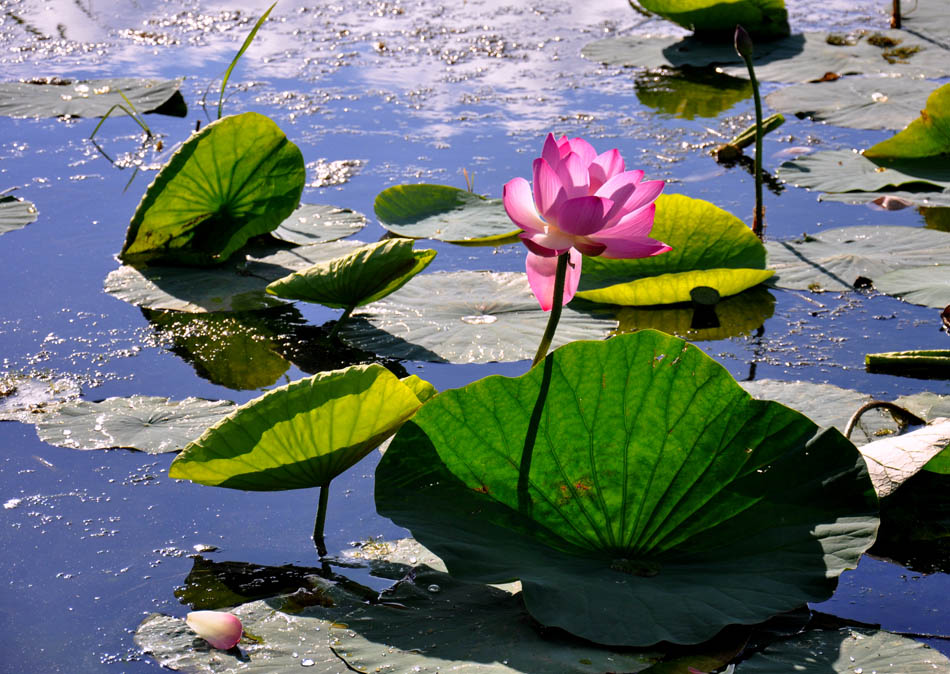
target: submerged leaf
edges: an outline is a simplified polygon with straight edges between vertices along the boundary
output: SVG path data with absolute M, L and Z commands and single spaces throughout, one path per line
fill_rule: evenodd
M 412 239 L 388 239 L 356 249 L 341 257 L 317 264 L 274 281 L 267 286 L 267 292 L 285 299 L 303 300 L 337 308 L 348 308 L 365 305 L 380 299 L 399 289 L 416 275 L 426 268 L 436 255 L 436 251 L 429 249 L 414 251 Z
M 873 159 L 907 159 L 937 157 L 950 154 L 950 84 L 944 84 L 932 92 L 927 99 L 925 108 L 921 110 L 919 118 L 911 122 L 907 127 L 891 138 L 876 144 L 862 153 L 865 157 Z
M 671 251 L 658 256 L 636 259 L 608 259 L 601 257 L 585 257 L 578 296 L 585 299 L 605 303 L 636 305 L 669 304 L 690 301 L 690 291 L 697 286 L 713 287 L 723 297 L 736 294 L 760 283 L 773 274 L 765 268 L 765 248 L 749 227 L 733 215 L 704 200 L 674 194 L 659 196 L 651 237 L 663 241 L 672 247 Z
M 840 572 L 853 566 L 875 538 L 876 499 L 861 456 L 836 430 L 818 431 L 812 421 L 781 405 L 751 399 L 722 367 L 693 346 L 661 333 L 643 331 L 602 342 L 575 342 L 555 351 L 526 375 L 515 378 L 493 376 L 434 397 L 398 433 L 376 469 L 376 508 L 442 558 L 454 577 L 479 583 L 521 579 L 526 608 L 543 625 L 557 626 L 598 643 L 643 646 L 662 641 L 697 644 L 729 624 L 750 624 L 807 602 L 830 598 Z M 539 396 L 546 388 L 546 403 L 538 416 L 531 414 Z
M 421 404 L 412 390 L 382 366 L 372 364 L 321 373 L 272 390 L 238 408 L 186 447 L 169 468 L 169 477 L 190 480 L 206 485 L 258 491 L 271 491 L 322 486 L 356 463 L 395 431 Z
M 305 181 L 305 168 L 301 152 L 269 118 L 253 112 L 218 119 L 190 137 L 176 152 L 148 188 L 131 220 L 120 258 L 129 265 L 158 261 L 183 264 L 207 265 L 224 261 L 252 237 L 270 232 L 291 214 L 299 202 Z
M 460 244 L 494 244 L 504 242 L 521 231 L 511 222 L 500 199 L 489 199 L 467 191 L 448 186 L 427 184 L 392 186 L 377 195 L 374 205 L 375 212 L 384 228 L 402 237 L 415 238 L 427 238 Z

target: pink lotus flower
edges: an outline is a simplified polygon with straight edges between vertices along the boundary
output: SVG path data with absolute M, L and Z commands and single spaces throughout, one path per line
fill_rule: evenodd
M 208 610 L 188 612 L 185 619 L 186 624 L 202 638 L 215 648 L 225 650 L 232 648 L 240 641 L 243 633 L 243 627 L 241 621 L 231 613 Z
M 532 186 L 523 178 L 512 179 L 504 187 L 503 200 L 506 211 L 515 224 L 525 231 L 519 235 L 529 250 L 526 267 L 529 283 L 543 310 L 548 311 L 554 306 L 554 287 L 557 256 L 569 252 L 570 256 L 562 303 L 567 304 L 576 292 L 581 272 L 582 255 L 616 258 L 640 258 L 664 253 L 672 248 L 648 236 L 653 224 L 655 209 L 654 202 L 664 187 L 664 181 L 642 181 L 644 171 L 625 171 L 624 162 L 617 148 L 598 155 L 589 143 L 579 138 L 569 139 L 565 136 L 558 140 L 550 133 L 545 140 L 541 157 L 534 160 Z

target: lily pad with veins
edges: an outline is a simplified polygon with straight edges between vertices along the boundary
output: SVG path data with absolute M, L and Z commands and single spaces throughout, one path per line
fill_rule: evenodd
M 365 216 L 352 210 L 328 205 L 308 204 L 300 204 L 271 234 L 278 239 L 301 245 L 315 243 L 333 241 L 348 237 L 361 231 L 365 226 L 367 221 Z
M 38 211 L 33 203 L 7 195 L 0 195 L 0 235 L 22 228 L 36 220 L 38 216 Z
M 930 190 L 937 199 L 944 199 L 950 191 L 950 166 L 940 161 L 903 159 L 873 161 L 869 158 L 849 150 L 833 150 L 819 152 L 785 162 L 776 171 L 777 178 L 796 186 L 831 193 L 842 193 L 841 198 L 846 199 L 849 192 L 879 192 L 878 197 L 900 188 L 919 191 L 918 199 L 927 197 L 925 190 Z
M 184 102 L 179 91 L 181 80 L 159 80 L 132 78 L 120 78 L 89 80 L 64 80 L 51 77 L 49 81 L 0 83 L 0 115 L 15 117 L 101 117 L 105 115 L 126 115 L 123 110 L 116 108 L 109 113 L 113 106 L 120 105 L 128 109 L 127 99 L 139 113 L 169 110 L 169 114 L 184 116 Z
M 557 350 L 520 378 L 493 376 L 431 398 L 399 431 L 376 469 L 376 508 L 440 557 L 454 577 L 473 582 L 521 581 L 526 608 L 539 622 L 603 644 L 646 646 L 662 641 L 684 644 L 705 641 L 729 624 L 752 624 L 807 602 L 830 598 L 838 578 L 873 542 L 878 524 L 876 499 L 865 465 L 855 447 L 832 428 L 820 432 L 812 421 L 780 404 L 752 399 L 721 366 L 693 346 L 662 333 L 643 331 L 602 342 L 575 342 Z M 547 391 L 539 414 L 535 406 L 542 391 Z
M 525 273 L 502 273 L 465 271 L 448 273 L 438 272 L 420 276 L 395 293 L 360 310 L 341 328 L 340 335 L 345 341 L 364 350 L 395 358 L 440 362 L 477 363 L 525 360 L 533 357 L 546 327 L 549 314 L 540 310 L 537 300 L 531 292 Z M 618 324 L 606 313 L 601 317 L 566 306 L 563 311 L 554 340 L 556 345 L 579 339 L 603 339 Z

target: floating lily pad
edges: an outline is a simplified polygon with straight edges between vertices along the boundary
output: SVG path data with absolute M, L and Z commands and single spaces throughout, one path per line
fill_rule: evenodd
M 57 407 L 53 414 L 46 415 L 36 423 L 37 434 L 42 441 L 58 446 L 83 450 L 118 448 L 136 449 L 151 454 L 157 454 L 178 451 L 232 411 L 235 406 L 233 402 L 206 400 L 191 397 L 180 401 L 175 401 L 162 397 L 134 395 L 128 398 L 115 397 L 96 402 L 80 401 Z
M 437 273 L 422 275 L 397 292 L 362 309 L 341 328 L 340 335 L 345 341 L 364 350 L 394 358 L 440 362 L 477 363 L 533 359 L 547 324 L 548 314 L 540 310 L 537 300 L 531 292 L 524 273 L 463 272 Z M 607 316 L 600 318 L 565 306 L 555 336 L 555 345 L 581 339 L 603 339 L 618 324 Z
M 942 46 L 946 49 L 950 49 L 950 4 L 937 0 L 918 0 L 918 2 L 909 6 L 904 5 L 902 23 L 904 28 L 917 34 L 924 38 Z
M 271 234 L 279 239 L 300 245 L 332 241 L 348 237 L 362 230 L 365 226 L 367 221 L 365 216 L 355 211 L 328 205 L 300 204 Z
M 769 266 L 777 272 L 771 283 L 778 287 L 819 291 L 840 291 L 853 289 L 856 281 L 861 277 L 875 282 L 889 272 L 899 269 L 932 265 L 947 259 L 950 254 L 950 234 L 931 230 L 894 226 L 860 226 L 831 229 L 793 241 L 770 241 L 766 244 L 769 254 Z
M 790 639 L 779 641 L 745 660 L 736 667 L 736 674 L 776 674 L 780 672 L 799 672 L 803 674 L 854 674 L 860 671 L 870 674 L 874 672 L 899 672 L 903 674 L 932 674 L 950 667 L 950 659 L 919 641 L 882 631 L 845 628 L 837 631 L 809 631 Z
M 238 408 L 187 446 L 169 467 L 169 477 L 190 480 L 206 485 L 258 491 L 271 491 L 322 486 L 360 460 L 394 432 L 421 404 L 412 390 L 382 366 L 372 364 L 321 373 L 272 390 Z
M 281 594 L 291 594 L 303 589 L 301 593 L 314 595 L 323 590 L 322 584 L 311 583 L 312 578 L 321 574 L 320 568 L 287 565 L 281 566 L 265 566 L 244 562 L 215 562 L 198 555 L 192 558 L 192 567 L 182 584 L 175 589 L 175 596 L 181 604 L 189 606 L 193 610 L 218 610 L 261 599 L 271 598 Z M 322 592 L 326 604 L 333 605 L 333 593 Z
M 731 40 L 737 24 L 741 25 L 754 36 L 767 39 L 789 35 L 788 17 L 783 0 L 636 0 L 637 3 L 647 10 L 706 37 Z
M 946 417 L 950 418 L 950 396 L 937 394 L 929 392 L 925 392 L 906 396 L 902 396 L 895 400 L 895 403 L 908 410 L 924 420 L 931 421 L 939 417 Z
M 692 69 L 678 70 L 661 69 L 638 75 L 634 81 L 637 98 L 643 104 L 661 113 L 678 118 L 690 120 L 697 118 L 714 118 L 739 102 L 752 96 L 751 83 L 747 80 L 732 77 L 718 73 Z
M 881 276 L 874 281 L 875 288 L 882 292 L 902 299 L 910 303 L 942 309 L 950 302 L 950 264 L 940 264 L 931 266 L 906 269 L 897 269 Z
M 105 291 L 124 301 L 144 308 L 198 313 L 206 312 L 258 310 L 281 305 L 283 301 L 265 292 L 266 285 L 290 273 L 350 252 L 363 244 L 355 241 L 337 241 L 285 249 L 255 249 L 249 252 L 247 259 L 239 262 L 234 260 L 211 268 L 151 266 L 141 268 L 125 265 L 109 273 L 105 281 Z
M 0 235 L 18 229 L 22 228 L 36 220 L 38 216 L 38 212 L 35 206 L 31 202 L 19 199 L 8 195 L 4 196 L 0 195 Z
M 830 44 L 828 35 L 823 33 L 798 34 L 769 42 L 758 42 L 755 46 L 754 61 L 756 76 L 760 81 L 805 82 L 820 80 L 829 72 L 842 76 L 856 74 L 938 78 L 950 75 L 950 66 L 943 48 L 905 31 L 882 31 L 883 38 L 900 41 L 893 51 L 870 44 L 864 36 L 852 44 Z M 624 37 L 603 39 L 584 46 L 582 53 L 588 59 L 609 65 L 647 68 L 720 66 L 721 72 L 736 77 L 748 77 L 747 69 L 731 43 L 717 43 L 704 41 L 694 36 L 682 37 Z
M 413 250 L 413 241 L 408 239 L 389 239 L 358 248 L 340 257 L 320 263 L 276 280 L 267 286 L 267 292 L 285 299 L 303 300 L 337 308 L 351 308 L 368 304 L 387 296 L 400 288 L 428 266 L 437 254 L 431 249 Z
M 831 201 L 849 203 L 859 203 L 864 204 L 877 201 L 883 197 L 890 197 L 904 200 L 915 206 L 937 210 L 943 210 L 950 207 L 950 188 L 945 191 L 909 191 L 903 190 L 880 192 L 862 192 L 824 193 L 819 196 L 819 201 Z M 939 227 L 933 228 L 948 231 Z
M 676 305 L 660 307 L 623 307 L 615 314 L 619 324 L 617 332 L 622 334 L 642 329 L 654 329 L 692 341 L 720 340 L 751 333 L 763 325 L 774 313 L 775 297 L 766 288 L 756 287 L 725 299 L 710 307 L 695 305 Z
M 909 123 L 907 127 L 891 138 L 876 144 L 862 153 L 865 157 L 873 159 L 901 159 L 934 158 L 944 155 L 950 155 L 950 84 L 946 84 L 932 91 L 927 99 L 925 108 L 920 112 L 920 116 Z M 945 156 L 944 162 L 950 158 Z
M 197 314 L 177 312 L 158 312 L 145 310 L 148 319 L 160 340 L 171 342 L 171 350 L 192 364 L 199 375 L 219 385 L 236 390 L 256 390 L 275 384 L 290 367 L 290 362 L 275 351 L 276 335 L 274 331 L 278 324 L 258 312 Z
M 60 377 L 50 374 L 27 374 L 12 372 L 5 372 L 0 375 L 0 421 L 17 421 L 25 423 L 33 423 L 49 414 L 60 405 L 77 399 L 81 393 L 79 385 L 69 377 Z
M 772 275 L 765 267 L 765 247 L 744 223 L 733 215 L 704 200 L 678 195 L 663 195 L 658 198 L 655 218 L 651 236 L 672 246 L 672 250 L 659 256 L 637 259 L 608 259 L 601 257 L 585 257 L 578 296 L 595 302 L 632 305 L 655 305 L 691 301 L 691 289 L 698 286 L 713 287 L 722 298 L 733 295 L 758 284 Z
M 180 109 L 170 114 L 185 115 L 179 110 L 185 105 L 179 92 L 180 80 L 157 80 L 133 78 L 116 78 L 83 81 L 51 79 L 53 83 L 41 82 L 14 82 L 0 83 L 0 115 L 15 117 L 56 117 L 60 116 L 99 117 L 106 115 L 113 106 L 129 107 L 121 94 L 125 95 L 139 113 L 158 111 L 164 106 Z M 121 109 L 115 108 L 110 115 L 125 115 Z M 174 97 L 180 99 L 174 106 L 170 100 Z
M 932 189 L 936 192 L 950 191 L 950 167 L 943 163 L 925 160 L 883 160 L 875 161 L 849 150 L 834 150 L 816 153 L 785 162 L 777 170 L 777 176 L 784 181 L 800 187 L 828 192 L 878 192 L 888 189 L 914 186 Z
M 416 539 L 444 560 L 453 577 L 478 583 L 520 578 L 526 607 L 537 620 L 599 643 L 644 646 L 663 641 L 697 644 L 730 624 L 751 624 L 804 603 L 831 597 L 839 573 L 853 566 L 875 537 L 877 503 L 863 462 L 855 448 L 832 428 L 818 433 L 812 421 L 781 405 L 752 399 L 721 366 L 693 346 L 662 333 L 643 331 L 602 342 L 574 342 L 551 353 L 543 363 L 519 378 L 492 376 L 432 398 L 400 429 L 376 470 L 376 502 L 379 513 L 410 529 Z M 532 412 L 543 389 L 547 398 L 539 415 Z
M 169 262 L 176 264 L 208 265 L 224 261 L 250 238 L 276 229 L 297 207 L 305 182 L 305 168 L 301 152 L 269 117 L 251 112 L 215 120 L 192 136 L 178 149 L 148 188 L 133 216 L 120 257 L 125 263 Z
M 497 244 L 509 240 L 521 231 L 509 218 L 500 199 L 489 199 L 467 191 L 448 186 L 425 184 L 392 186 L 377 195 L 374 205 L 375 212 L 383 228 L 400 236 L 411 238 L 427 238 L 459 244 Z
M 777 111 L 839 126 L 863 129 L 902 129 L 918 116 L 933 88 L 933 84 L 925 80 L 902 78 L 858 77 L 845 77 L 833 81 L 796 84 L 780 88 L 765 97 L 765 102 Z

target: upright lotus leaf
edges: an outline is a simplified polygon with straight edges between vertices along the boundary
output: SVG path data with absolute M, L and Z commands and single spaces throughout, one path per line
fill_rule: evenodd
M 876 144 L 863 152 L 864 156 L 873 159 L 910 159 L 936 157 L 943 155 L 950 155 L 950 84 L 944 84 L 932 92 L 927 99 L 926 106 L 920 113 L 920 117 L 912 122 L 904 129 L 891 138 Z M 946 162 L 950 157 L 944 157 Z
M 735 670 L 736 674 L 777 674 L 781 672 L 794 672 L 804 674 L 846 674 L 896 672 L 903 674 L 931 674 L 942 671 L 950 671 L 950 659 L 919 641 L 888 632 L 853 628 L 844 628 L 839 630 L 812 630 L 790 639 L 778 641 L 740 663 Z
M 521 580 L 526 608 L 540 622 L 603 644 L 644 646 L 663 641 L 698 644 L 730 624 L 752 624 L 807 602 L 830 598 L 840 573 L 855 566 L 860 555 L 872 544 L 877 526 L 876 497 L 858 451 L 833 428 L 818 432 L 813 421 L 779 404 L 751 399 L 725 370 L 697 348 L 660 332 L 643 331 L 602 342 L 576 342 L 560 348 L 520 378 L 492 376 L 432 398 L 401 428 L 376 470 L 377 511 L 411 530 L 415 538 L 443 559 L 453 576 L 476 583 Z M 544 391 L 544 406 L 535 406 Z
M 915 118 L 925 103 L 933 85 L 930 81 L 907 78 L 854 77 L 844 77 L 830 81 L 802 83 L 779 88 L 766 96 L 765 100 L 771 108 L 777 111 L 839 126 L 863 129 L 902 129 Z
M 522 231 L 514 227 L 504 208 L 501 199 L 489 199 L 467 191 L 448 186 L 428 184 L 395 185 L 378 194 L 374 203 L 374 210 L 384 228 L 402 237 L 415 238 L 427 238 L 459 244 L 497 244 L 510 239 Z
M 191 397 L 181 400 L 172 400 L 162 397 L 134 395 L 127 398 L 114 397 L 99 401 L 80 401 L 62 404 L 36 422 L 36 432 L 41 441 L 58 446 L 82 450 L 117 448 L 135 449 L 151 454 L 158 454 L 178 451 L 236 408 L 233 402 L 222 400 L 207 400 Z
M 429 265 L 436 255 L 436 251 L 429 249 L 413 251 L 413 241 L 409 239 L 389 239 L 361 247 L 345 255 L 291 274 L 267 285 L 267 292 L 285 299 L 303 300 L 337 308 L 350 308 L 371 303 L 396 291 Z
M 585 257 L 578 296 L 595 302 L 631 305 L 669 304 L 690 301 L 690 291 L 697 286 L 713 287 L 723 297 L 733 295 L 760 283 L 773 274 L 765 268 L 765 249 L 761 242 L 740 219 L 706 201 L 675 194 L 659 196 L 651 237 L 671 245 L 672 250 L 663 255 L 637 259 L 607 259 L 600 257 Z
M 268 117 L 252 112 L 217 119 L 190 138 L 176 152 L 148 188 L 132 218 L 120 256 L 127 264 L 140 264 L 157 261 L 179 264 L 207 265 L 224 261 L 252 237 L 272 231 L 293 212 L 298 204 L 305 182 L 305 168 L 301 152 Z
M 650 12 L 657 14 L 701 35 L 722 40 L 731 40 L 737 24 L 741 25 L 752 34 L 760 38 L 771 39 L 789 35 L 788 17 L 783 0 L 636 0 L 638 4 Z
M 19 199 L 9 195 L 0 195 L 0 235 L 23 227 L 35 221 L 38 216 L 38 212 L 35 206 L 31 202 Z
M 704 70 L 688 69 L 661 69 L 639 74 L 635 80 L 635 90 L 638 100 L 643 104 L 660 112 L 678 118 L 690 120 L 697 118 L 714 118 L 739 102 L 753 96 L 750 81 Z
M 357 462 L 389 436 L 418 409 L 421 403 L 412 390 L 381 365 L 370 364 L 321 373 L 272 390 L 241 406 L 188 445 L 169 467 L 169 476 L 213 486 L 260 491 L 271 491 L 322 486 Z
M 858 226 L 830 229 L 792 241 L 770 241 L 766 244 L 769 254 L 769 266 L 778 273 L 773 281 L 775 286 L 783 288 L 836 291 L 853 289 L 858 279 L 863 278 L 876 282 L 890 272 L 898 269 L 931 267 L 950 256 L 950 234 L 932 230 L 895 226 Z
M 184 117 L 186 113 L 185 103 L 179 91 L 181 80 L 158 80 L 131 78 L 119 78 L 75 81 L 67 79 L 50 78 L 45 81 L 0 83 L 0 115 L 15 117 L 101 117 L 107 114 L 124 115 L 124 111 L 116 106 L 128 107 L 127 99 L 139 113 L 158 112 Z

